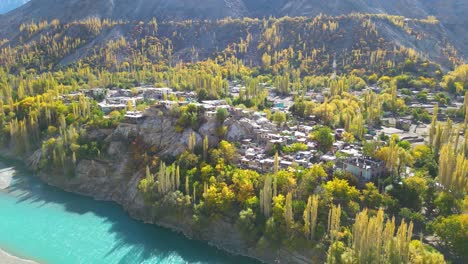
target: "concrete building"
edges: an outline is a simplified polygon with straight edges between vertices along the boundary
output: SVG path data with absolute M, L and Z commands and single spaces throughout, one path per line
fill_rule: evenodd
M 174 106 L 178 105 L 178 102 L 172 101 L 159 101 L 159 105 L 161 105 L 165 107 L 166 109 L 170 109 Z
M 115 110 L 122 110 L 126 108 L 127 106 L 127 104 L 112 104 L 105 102 L 101 102 L 103 103 L 98 103 L 98 105 L 105 114 L 107 114 Z
M 384 162 L 375 160 L 365 157 L 354 157 L 343 161 L 343 170 L 352 174 L 360 180 L 366 182 L 371 180 L 372 178 L 382 176 L 385 171 L 385 166 Z
M 171 88 L 166 88 L 143 88 L 143 96 L 145 100 L 152 100 L 150 99 L 156 100 L 160 99 L 159 100 L 167 98 L 173 91 Z
M 215 119 L 216 117 L 217 112 L 215 111 L 205 111 L 204 116 L 205 114 L 205 118 L 210 119 Z

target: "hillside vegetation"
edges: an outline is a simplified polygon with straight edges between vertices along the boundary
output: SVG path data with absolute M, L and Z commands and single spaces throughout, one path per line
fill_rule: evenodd
M 460 53 L 460 57 L 468 55 L 468 45 L 463 37 L 466 33 L 468 20 L 465 15 L 468 11 L 468 3 L 463 0 L 397 0 L 393 1 L 357 0 L 333 0 L 329 1 L 313 0 L 210 0 L 205 1 L 183 0 L 145 0 L 125 1 L 103 0 L 70 0 L 66 1 L 46 0 L 32 0 L 27 4 L 3 17 L 0 15 L 0 38 L 11 38 L 17 34 L 16 30 L 21 24 L 26 23 L 58 19 L 64 23 L 68 23 L 93 17 L 103 19 L 133 21 L 150 21 L 153 17 L 161 21 L 212 20 L 223 19 L 228 17 L 237 18 L 247 17 L 260 18 L 292 16 L 316 17 L 321 14 L 334 16 L 347 15 L 358 13 L 391 14 L 389 15 L 403 16 L 409 19 L 423 19 L 432 16 L 440 21 L 440 29 L 433 33 L 440 39 L 445 39 Z M 399 43 L 401 39 L 395 38 L 394 42 Z M 439 37 L 437 32 L 442 34 L 443 38 Z M 434 46 L 429 44 L 426 48 Z
M 439 22 L 434 18 L 407 21 L 404 17 L 381 15 L 356 14 L 347 16 L 334 17 L 263 19 L 228 19 L 216 21 L 159 22 L 154 19 L 148 22 L 133 23 L 122 21 L 91 19 L 76 21 L 64 24 L 57 20 L 22 24 L 19 28 L 19 34 L 13 39 L 3 39 L 3 48 L 0 55 L 4 66 L 13 71 L 25 70 L 32 68 L 42 71 L 57 69 L 64 65 L 84 63 L 101 67 L 110 70 L 117 70 L 129 63 L 138 70 L 153 64 L 164 64 L 174 65 L 180 62 L 193 62 L 209 59 L 220 61 L 235 59 L 242 60 L 246 65 L 268 67 L 273 64 L 272 73 L 287 71 L 292 68 L 298 68 L 302 74 L 320 74 L 332 72 L 332 63 L 335 59 L 340 72 L 363 71 L 373 71 L 380 73 L 401 70 L 406 59 L 418 62 L 436 63 L 447 69 L 461 62 L 456 50 L 444 37 Z M 426 69 L 434 70 L 435 65 Z

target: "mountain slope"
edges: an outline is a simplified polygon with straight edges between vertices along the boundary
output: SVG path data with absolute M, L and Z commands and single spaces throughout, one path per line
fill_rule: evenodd
M 209 59 L 215 59 L 219 61 L 234 58 L 253 66 L 263 66 L 266 60 L 274 61 L 276 65 L 291 65 L 311 74 L 328 74 L 332 72 L 332 61 L 336 58 L 340 73 L 356 70 L 376 72 L 383 74 L 403 68 L 407 59 L 420 63 L 427 62 L 425 67 L 417 70 L 434 73 L 436 69 L 430 66 L 432 61 L 438 63 L 445 69 L 450 69 L 457 60 L 456 51 L 447 48 L 447 41 L 444 36 L 444 29 L 437 23 L 426 20 L 413 20 L 404 22 L 404 18 L 385 15 L 356 14 L 338 17 L 322 16 L 312 18 L 299 17 L 261 20 L 257 19 L 227 19 L 216 21 L 184 21 L 180 22 L 160 21 L 156 25 L 153 21 L 140 23 L 117 21 L 104 21 L 97 19 L 89 19 L 67 23 L 33 24 L 23 26 L 17 36 L 4 44 L 0 57 L 0 64 L 15 72 L 31 69 L 45 71 L 78 62 L 117 71 L 123 65 L 133 64 L 137 67 L 144 67 L 145 63 L 173 65 L 179 61 L 191 62 Z M 280 67 L 274 71 L 281 71 Z
M 329 0 L 325 1 L 315 0 L 286 0 L 279 15 L 300 16 L 315 16 L 322 13 L 323 14 L 337 15 L 346 14 L 354 12 L 365 13 L 383 13 L 404 16 L 408 18 L 424 18 L 430 16 L 435 16 L 441 23 L 448 38 L 457 49 L 464 55 L 468 55 L 468 43 L 467 39 L 468 33 L 468 1 L 464 0 L 394 0 L 390 1 L 376 0 Z
M 390 1 L 372 0 L 329 0 L 325 1 L 319 0 L 206 0 L 200 1 L 192 0 L 54 0 L 31 0 L 30 3 L 9 15 L 10 19 L 23 14 L 22 19 L 48 19 L 57 18 L 67 22 L 81 19 L 90 16 L 106 17 L 115 19 L 120 18 L 134 20 L 145 20 L 154 16 L 164 19 L 213 19 L 222 18 L 227 16 L 236 17 L 252 16 L 256 17 L 281 16 L 315 16 L 319 14 L 340 15 L 354 12 L 367 13 L 385 13 L 405 16 L 412 18 L 421 18 L 433 15 L 450 24 L 462 24 L 468 21 L 464 15 L 468 9 L 468 2 L 464 0 L 394 0 Z M 17 1 L 27 2 L 24 0 L 6 0 L 6 3 Z
M 109 18 L 116 20 L 121 19 L 131 21 L 148 21 L 155 16 L 159 21 L 166 20 L 187 20 L 220 19 L 226 17 L 251 17 L 316 16 L 320 14 L 326 14 L 335 16 L 353 13 L 385 13 L 404 16 L 410 18 L 425 18 L 429 16 L 435 16 L 441 22 L 435 34 L 446 48 L 456 50 L 460 58 L 468 54 L 468 42 L 464 36 L 468 36 L 468 17 L 463 14 L 468 13 L 468 1 L 464 0 L 395 0 L 389 1 L 373 0 L 231 0 L 89 0 L 31 0 L 29 3 L 7 14 L 0 17 L 0 39 L 13 39 L 18 35 L 18 27 L 25 22 L 58 19 L 64 23 L 80 20 L 88 17 Z M 408 40 L 403 39 L 395 39 L 397 45 Z M 390 37 L 393 33 L 385 28 L 381 29 L 388 33 Z M 431 48 L 426 45 L 423 50 L 427 50 Z M 416 50 L 421 49 L 415 45 Z

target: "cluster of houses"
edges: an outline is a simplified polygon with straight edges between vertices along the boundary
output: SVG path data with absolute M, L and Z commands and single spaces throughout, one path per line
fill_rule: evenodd
M 182 106 L 189 104 L 194 104 L 205 109 L 205 117 L 208 119 L 216 117 L 217 110 L 221 108 L 227 109 L 231 108 L 225 100 L 207 100 L 200 103 L 196 101 L 196 92 L 185 92 L 175 91 L 170 88 L 138 87 L 131 89 L 110 89 L 98 88 L 83 90 L 73 93 L 61 98 L 64 101 L 71 101 L 75 100 L 77 96 L 83 95 L 92 98 L 98 102 L 98 105 L 105 114 L 108 114 L 116 110 L 118 111 L 131 108 L 131 111 L 127 111 L 125 116 L 127 119 L 135 121 L 144 117 L 144 112 L 134 110 L 139 103 L 151 101 L 156 105 L 169 109 L 176 105 Z
M 65 96 L 64 101 L 73 101 L 78 96 L 84 95 L 92 98 L 99 102 L 99 107 L 107 114 L 115 110 L 132 109 L 125 114 L 127 121 L 134 122 L 145 117 L 145 113 L 133 109 L 141 102 L 153 101 L 155 105 L 169 110 L 176 105 L 194 104 L 205 109 L 205 118 L 210 119 L 215 118 L 219 109 L 226 109 L 232 118 L 250 128 L 250 132 L 235 142 L 238 149 L 238 166 L 266 173 L 273 170 L 275 161 L 272 155 L 277 149 L 297 143 L 307 147 L 292 153 L 280 152 L 279 165 L 281 169 L 294 168 L 298 166 L 306 168 L 318 162 L 334 162 L 336 170 L 340 170 L 353 174 L 360 182 L 366 182 L 385 173 L 386 169 L 385 163 L 365 156 L 361 146 L 340 141 L 344 129 L 336 129 L 333 134 L 336 140 L 331 150 L 327 153 L 318 152 L 317 143 L 310 139 L 309 134 L 316 129 L 317 124 L 312 116 L 295 125 L 280 128 L 269 120 L 265 113 L 232 107 L 224 100 L 209 100 L 197 102 L 195 93 L 176 91 L 170 88 L 139 87 L 131 89 L 107 89 L 99 88 L 84 90 Z M 381 134 L 389 136 L 396 134 L 400 136 L 400 140 L 407 140 L 413 144 L 423 144 L 427 136 L 427 126 L 418 122 L 414 122 L 411 117 L 395 118 L 389 113 L 384 113 L 383 126 L 377 130 L 369 128 L 369 134 L 364 135 L 366 139 L 374 139 Z M 404 95 L 399 89 L 398 96 L 407 102 L 410 109 L 425 109 L 431 115 L 437 103 L 437 97 L 434 91 L 425 89 L 424 102 L 421 102 L 420 91 L 407 91 Z M 283 96 L 276 94 L 274 87 L 270 87 L 265 82 L 258 84 L 268 91 L 268 101 L 272 103 L 271 112 L 280 111 L 287 112 L 294 103 L 293 96 Z M 325 88 L 320 91 L 307 91 L 303 97 L 317 103 L 324 103 L 325 95 L 330 93 L 330 88 Z M 449 105 L 441 106 L 440 119 L 446 118 L 446 112 L 452 109 L 458 109 L 463 102 L 463 98 L 451 98 Z M 228 87 L 231 96 L 236 97 L 247 87 L 240 81 L 230 81 Z M 361 96 L 368 91 L 380 93 L 382 89 L 374 85 L 361 91 L 352 91 L 357 96 Z
M 169 97 L 173 96 L 177 98 L 185 97 L 187 101 L 194 100 L 197 95 L 193 92 L 182 92 L 174 91 L 170 88 L 139 87 L 132 89 L 112 89 L 96 88 L 83 91 L 85 95 L 94 99 L 99 102 L 98 104 L 104 113 L 109 113 L 115 110 L 121 110 L 129 107 L 136 107 L 139 102 L 150 101 L 157 101 L 166 102 Z
M 348 144 L 339 140 L 344 129 L 337 129 L 333 134 L 337 140 L 333 145 L 332 149 L 327 153 L 320 153 L 317 149 L 317 143 L 310 139 L 309 135 L 316 127 L 303 124 L 286 128 L 281 130 L 267 119 L 265 117 L 263 113 L 243 111 L 240 122 L 252 126 L 253 134 L 242 139 L 238 142 L 239 166 L 243 168 L 250 169 L 265 173 L 272 172 L 274 165 L 274 159 L 271 154 L 276 149 L 291 145 L 295 143 L 300 143 L 308 148 L 292 153 L 279 152 L 279 166 L 282 170 L 297 166 L 307 168 L 318 162 L 326 163 L 331 161 L 335 163 L 335 168 L 352 174 L 359 180 L 363 182 L 369 181 L 373 178 L 381 176 L 385 173 L 385 163 L 365 156 L 362 152 L 362 147 L 358 145 Z M 236 113 L 238 118 L 240 113 Z
M 134 110 L 138 103 L 152 101 L 160 107 L 170 109 L 175 105 L 182 105 L 193 104 L 205 108 L 205 118 L 210 119 L 216 117 L 217 110 L 221 108 L 226 109 L 233 118 L 251 128 L 252 134 L 246 135 L 237 143 L 239 157 L 238 162 L 240 167 L 256 170 L 260 172 L 272 172 L 274 161 L 272 154 L 275 149 L 284 147 L 296 143 L 301 143 L 308 148 L 292 153 L 284 153 L 279 156 L 279 166 L 283 169 L 299 166 L 306 168 L 318 162 L 335 162 L 335 168 L 351 173 L 361 181 L 365 182 L 384 173 L 385 169 L 383 162 L 376 161 L 364 156 L 360 146 L 347 144 L 339 140 L 344 130 L 339 128 L 333 133 L 337 140 L 329 153 L 320 153 L 317 149 L 317 143 L 310 139 L 309 135 L 316 128 L 314 123 L 300 124 L 281 129 L 270 121 L 264 113 L 229 106 L 225 100 L 208 100 L 200 102 L 196 102 L 196 94 L 192 92 L 179 92 L 169 88 L 139 87 L 132 89 L 119 89 L 111 90 L 98 88 L 81 91 L 74 95 L 82 94 L 97 100 L 100 108 L 107 114 L 115 110 L 127 109 L 131 107 L 132 111 L 127 111 L 125 117 L 130 122 L 144 118 L 144 112 Z M 278 96 L 271 92 L 268 97 L 274 104 L 273 111 L 286 111 L 293 103 L 292 97 L 284 97 Z M 321 101 L 321 94 L 309 92 L 308 95 L 317 101 Z M 236 86 L 230 86 L 230 91 L 235 93 L 241 87 L 238 83 Z

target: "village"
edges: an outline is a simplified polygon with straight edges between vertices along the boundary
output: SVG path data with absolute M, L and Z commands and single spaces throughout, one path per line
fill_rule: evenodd
M 311 138 L 310 134 L 322 125 L 312 116 L 306 119 L 297 119 L 292 116 L 289 110 L 294 103 L 293 96 L 278 96 L 273 88 L 261 83 L 268 91 L 268 99 L 273 105 L 270 110 L 274 113 L 278 111 L 283 112 L 290 117 L 288 121 L 280 125 L 269 120 L 264 112 L 256 111 L 230 105 L 224 100 L 205 100 L 197 102 L 197 93 L 176 91 L 168 87 L 159 88 L 146 86 L 129 89 L 110 89 L 98 88 L 82 90 L 68 95 L 68 100 L 73 100 L 77 96 L 84 95 L 97 101 L 100 108 L 107 115 L 114 111 L 120 111 L 125 112 L 125 122 L 136 123 L 145 118 L 149 108 L 154 107 L 163 108 L 169 111 L 172 107 L 193 104 L 204 109 L 204 116 L 206 120 L 215 119 L 218 109 L 225 109 L 229 114 L 228 118 L 233 118 L 247 127 L 252 133 L 236 139 L 235 144 L 238 150 L 238 167 L 254 170 L 264 173 L 273 171 L 275 161 L 274 157 L 275 153 L 279 153 L 278 164 L 281 169 L 307 168 L 317 163 L 334 163 L 333 169 L 350 173 L 362 183 L 368 182 L 387 173 L 384 162 L 366 156 L 361 143 L 344 142 L 343 135 L 346 131 L 342 128 L 338 128 L 331 132 L 334 142 L 330 149 L 324 153 L 319 150 L 317 142 Z M 369 128 L 363 138 L 379 142 L 379 137 L 397 135 L 401 140 L 405 140 L 414 145 L 423 144 L 427 141 L 428 125 L 420 121 L 416 121 L 410 116 L 402 118 L 394 118 L 388 113 L 384 113 L 383 125 L 377 129 Z M 425 109 L 428 113 L 432 114 L 437 103 L 433 92 L 424 91 L 424 103 L 417 99 L 421 93 L 416 91 L 402 95 L 400 91 L 398 95 L 410 103 L 409 108 Z M 442 109 L 440 119 L 446 118 L 446 112 L 456 108 L 463 104 L 464 97 L 456 98 L 455 102 Z M 317 103 L 323 102 L 327 89 L 321 92 L 307 92 L 305 96 Z M 229 91 L 232 97 L 238 96 L 241 89 L 245 89 L 241 82 L 229 82 Z M 379 87 L 367 87 L 366 89 L 378 92 Z M 354 94 L 359 97 L 365 92 L 359 91 Z

